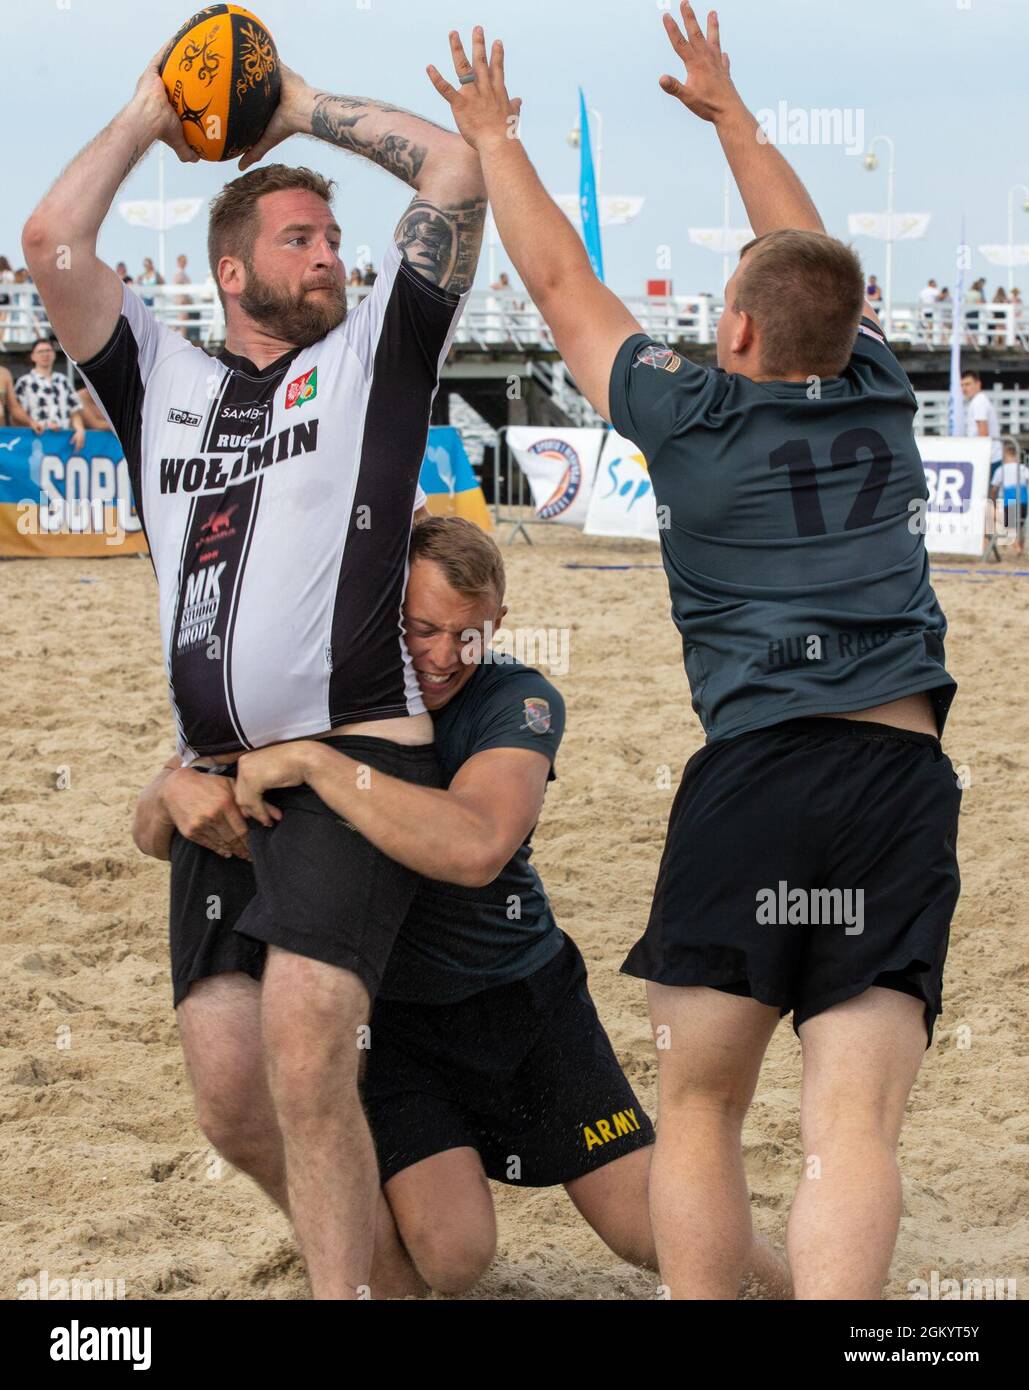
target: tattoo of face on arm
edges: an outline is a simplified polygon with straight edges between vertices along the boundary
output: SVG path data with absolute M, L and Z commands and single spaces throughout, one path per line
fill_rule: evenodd
M 443 288 L 459 295 L 469 288 L 473 282 L 481 244 L 487 202 L 486 198 L 470 198 L 443 208 L 420 198 L 414 198 L 396 228 L 395 239 L 405 259 L 426 278 Z
M 311 121 L 311 133 L 343 149 L 365 157 L 407 183 L 417 178 L 427 154 L 426 147 L 396 132 L 362 133 L 358 124 L 372 115 L 385 113 L 407 114 L 398 108 L 375 102 L 321 93 L 315 99 Z

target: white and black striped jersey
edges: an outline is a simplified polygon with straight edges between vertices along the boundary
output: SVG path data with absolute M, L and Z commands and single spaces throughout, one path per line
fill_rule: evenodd
M 80 367 L 121 442 L 159 585 L 161 631 L 182 762 L 318 733 L 347 723 L 422 713 L 424 708 L 404 639 L 401 614 L 411 523 L 432 404 L 441 370 L 466 299 L 424 279 L 391 242 L 372 290 L 338 327 L 310 347 L 292 350 L 263 369 L 225 350 L 215 358 L 158 322 L 130 288 L 125 288 L 121 317 L 106 347 Z

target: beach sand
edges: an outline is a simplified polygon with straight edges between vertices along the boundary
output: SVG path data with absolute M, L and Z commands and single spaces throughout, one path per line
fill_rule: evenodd
M 142 858 L 129 838 L 134 797 L 175 746 L 159 643 L 155 581 L 146 560 L 13 561 L 0 565 L 0 685 L 3 896 L 0 941 L 0 1298 L 16 1298 L 26 1277 L 123 1279 L 127 1298 L 305 1298 L 308 1288 L 285 1221 L 247 1179 L 219 1162 L 196 1127 L 171 1008 L 166 959 L 167 865 Z M 1016 1279 L 1029 1290 L 1029 1065 L 1026 1060 L 1027 900 L 1024 886 L 1029 766 L 1029 578 L 952 561 L 969 573 L 936 572 L 935 584 L 950 621 L 948 659 L 960 685 L 945 743 L 967 781 L 960 835 L 963 891 L 952 932 L 942 1020 L 915 1087 L 901 1144 L 905 1209 L 886 1296 L 904 1300 L 914 1279 Z M 661 569 L 568 569 L 568 563 L 657 566 L 656 547 L 534 527 L 535 545 L 505 545 L 512 625 L 570 629 L 570 670 L 554 677 L 568 703 L 568 727 L 536 838 L 536 858 L 559 922 L 583 950 L 602 1019 L 643 1103 L 653 1111 L 656 1068 L 642 985 L 617 969 L 644 926 L 671 802 L 684 761 L 700 744 Z M 496 1186 L 500 1249 L 492 1269 L 469 1297 L 485 1299 L 643 1299 L 656 1297 L 657 1278 L 619 1263 L 584 1224 L 561 1189 L 521 1191 Z M 798 1125 L 799 1047 L 788 1021 L 776 1031 L 745 1130 L 746 1158 L 757 1226 L 779 1244 L 801 1165 Z

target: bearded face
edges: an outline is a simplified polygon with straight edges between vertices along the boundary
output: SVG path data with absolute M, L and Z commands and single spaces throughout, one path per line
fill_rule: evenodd
M 246 285 L 239 298 L 239 305 L 255 323 L 276 337 L 281 338 L 301 348 L 311 345 L 344 321 L 347 313 L 346 289 L 335 280 L 326 277 L 295 291 L 262 278 L 249 262 L 246 267 Z

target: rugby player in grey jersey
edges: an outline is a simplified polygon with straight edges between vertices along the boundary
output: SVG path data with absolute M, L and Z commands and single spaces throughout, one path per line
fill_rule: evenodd
M 475 30 L 472 60 L 451 33 L 459 88 L 430 66 L 428 74 L 480 159 L 499 234 L 581 392 L 648 460 L 669 587 L 694 703 L 709 740 L 687 766 L 672 814 L 647 930 L 622 969 L 647 981 L 652 1021 L 659 1031 L 659 1126 L 649 1191 L 662 1279 L 676 1298 L 733 1298 L 753 1234 L 740 1136 L 766 1049 L 781 1016 L 792 1012 L 802 1049 L 801 1140 L 808 1163 L 789 1217 L 788 1250 L 797 1298 L 879 1298 L 900 1224 L 901 1187 L 896 1152 L 906 1101 L 941 1007 L 942 971 L 959 882 L 955 850 L 960 788 L 938 741 L 956 685 L 944 662 L 945 621 L 931 586 L 922 526 L 927 487 L 912 429 L 917 401 L 864 296 L 864 278 L 855 253 L 830 237 L 801 182 L 746 108 L 732 82 L 713 12 L 705 32 L 684 2 L 684 32 L 668 13 L 661 20 L 687 75 L 659 79 L 662 89 L 715 128 L 756 235 L 725 288 L 715 368 L 702 367 L 646 334 L 622 302 L 596 279 L 578 233 L 543 188 L 510 120 L 501 48 Z M 668 169 L 689 164 L 676 131 L 663 148 Z

